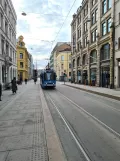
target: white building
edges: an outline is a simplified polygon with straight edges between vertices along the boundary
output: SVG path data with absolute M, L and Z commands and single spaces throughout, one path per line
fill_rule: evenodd
M 120 0 L 115 0 L 115 62 L 114 60 L 115 68 L 114 78 L 115 86 L 116 88 L 120 88 Z
M 17 67 L 16 50 L 16 24 L 17 18 L 16 13 L 11 0 L 0 0 L 0 81 L 3 85 L 9 82 L 14 78 L 12 77 L 17 77 Z

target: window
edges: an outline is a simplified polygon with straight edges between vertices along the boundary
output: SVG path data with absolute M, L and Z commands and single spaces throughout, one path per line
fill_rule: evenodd
M 96 9 L 95 12 L 95 22 L 97 22 L 98 14 L 98 9 Z
M 69 63 L 69 67 L 71 70 L 71 63 Z
M 78 26 L 80 24 L 81 20 L 81 16 L 79 14 L 78 19 Z
M 108 9 L 112 8 L 111 7 L 111 1 L 113 0 L 108 0 Z
M 97 35 L 97 29 L 95 29 L 91 34 L 91 41 L 92 43 L 96 41 Z
M 92 6 L 96 5 L 95 4 L 95 0 L 92 0 Z
M 75 66 L 75 58 L 73 61 L 73 69 Z
M 7 15 L 7 3 L 5 1 L 5 11 Z
M 77 61 L 77 66 L 81 65 L 80 64 L 80 58 L 78 56 Z
M 69 60 L 71 60 L 71 55 L 69 55 Z
M 106 23 L 105 21 L 102 25 L 102 34 L 103 36 L 106 35 Z
M 71 76 L 71 72 L 69 72 L 69 76 Z
M 111 19 L 110 17 L 107 21 L 107 32 L 110 32 L 111 23 Z
M 97 51 L 95 50 L 93 50 L 90 55 L 90 63 L 94 63 L 97 62 Z
M 88 42 L 88 37 L 85 37 L 84 40 L 84 47 L 86 47 Z
M 8 24 L 9 23 L 5 22 L 5 30 L 6 36 L 8 33 Z
M 23 59 L 23 53 L 20 53 L 20 59 Z
M 118 39 L 118 49 L 120 49 L 120 36 Z
M 78 29 L 78 40 L 81 36 L 81 29 L 82 28 Z
M 120 23 L 120 12 L 119 14 L 119 25 Z
M 92 43 L 95 42 L 95 32 L 93 31 L 91 35 L 91 41 Z
M 78 52 L 80 50 L 80 46 L 78 42 L 77 47 Z
M 2 56 L 4 53 L 4 40 L 3 39 L 1 40 L 2 46 Z
M 92 13 L 92 26 L 95 22 L 95 13 Z
M 20 62 L 20 68 L 23 68 L 23 62 Z
M 1 20 L 1 25 L 0 23 L 2 30 L 3 28 L 3 16 L 0 12 L 1 16 L 0 18 L 1 18 L 0 22 Z
M 101 49 L 101 60 L 106 60 L 110 59 L 110 45 L 108 44 L 107 44 L 103 45 L 103 47 Z
M 104 15 L 107 11 L 107 0 L 103 0 L 102 5 L 102 12 Z
M 87 30 L 87 22 L 85 22 L 84 25 L 84 32 L 88 31 Z
M 84 54 L 83 57 L 83 65 L 86 65 L 87 61 L 86 60 L 86 54 Z
M 61 65 L 61 69 L 65 68 L 64 67 L 62 63 Z
M 63 62 L 64 60 L 64 56 L 62 54 L 61 59 Z

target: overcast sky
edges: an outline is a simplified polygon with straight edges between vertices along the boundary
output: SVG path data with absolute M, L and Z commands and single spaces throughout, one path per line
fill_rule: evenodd
M 33 55 L 34 61 L 37 59 L 38 68 L 44 68 L 48 61 L 43 59 L 48 58 L 49 58 L 51 50 L 51 41 L 56 40 L 55 44 L 53 46 L 58 42 L 68 41 L 69 42 L 71 41 L 71 37 L 70 24 L 72 20 L 72 15 L 76 12 L 77 8 L 81 5 L 81 0 L 76 0 L 76 1 L 64 25 L 58 36 L 57 37 L 58 32 L 60 29 L 74 1 L 75 0 L 33 0 L 12 0 L 14 6 L 17 14 L 17 37 L 21 35 L 25 36 L 24 37 L 24 40 L 28 49 L 29 52 Z M 22 11 L 26 12 L 28 16 L 22 16 L 21 13 Z M 46 41 L 41 41 L 41 40 L 45 40 Z

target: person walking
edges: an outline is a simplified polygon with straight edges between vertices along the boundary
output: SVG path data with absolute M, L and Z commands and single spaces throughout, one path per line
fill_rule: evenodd
M 2 101 L 1 97 L 2 95 L 2 84 L 0 82 L 0 101 Z
M 17 85 L 16 78 L 15 76 L 11 82 L 12 86 L 12 90 L 13 94 L 16 93 L 17 89 Z
M 34 76 L 34 82 L 36 85 L 37 80 L 36 76 L 35 78 Z
M 27 84 L 27 79 L 25 79 L 25 84 Z

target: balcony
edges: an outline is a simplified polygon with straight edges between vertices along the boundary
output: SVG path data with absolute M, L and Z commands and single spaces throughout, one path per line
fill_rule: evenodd
M 12 58 L 8 56 L 6 56 L 5 59 L 5 63 L 7 66 L 11 66 L 12 64 Z

